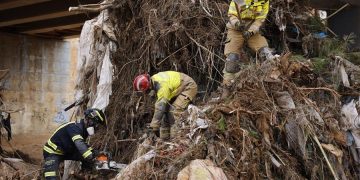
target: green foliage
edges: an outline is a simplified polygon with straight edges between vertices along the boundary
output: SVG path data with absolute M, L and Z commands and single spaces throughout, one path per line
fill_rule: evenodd
M 225 132 L 226 128 L 226 125 L 225 118 L 222 114 L 221 117 L 218 121 L 217 124 L 220 131 Z
M 343 56 L 347 48 L 347 46 L 346 42 L 336 38 L 324 38 L 321 42 L 319 49 L 318 57 L 322 57 L 323 58 L 335 55 Z
M 355 43 L 355 39 L 356 37 L 352 32 L 351 34 L 343 36 L 343 38 L 342 39 L 336 38 L 324 38 L 320 46 L 319 53 L 319 57 L 327 57 L 331 56 L 336 55 L 344 57 L 347 55 L 345 54 L 348 49 L 348 48 L 350 45 Z
M 360 52 L 350 52 L 352 53 L 347 53 L 345 57 L 347 57 L 345 58 L 356 65 L 360 65 Z
M 320 18 L 316 16 L 312 16 L 314 17 L 308 18 L 306 23 L 307 27 L 306 29 L 311 32 L 322 32 L 326 30 L 325 25 L 322 23 Z
M 294 55 L 293 54 L 289 60 L 290 61 L 296 61 L 305 62 L 307 60 L 303 55 L 295 54 Z
M 258 132 L 251 130 L 249 131 L 249 135 L 257 139 L 260 139 L 260 134 L 259 136 Z
M 315 73 L 320 74 L 325 71 L 327 70 L 327 68 L 329 65 L 330 64 L 329 59 L 320 58 L 316 57 L 317 58 L 312 58 L 311 61 L 313 65 L 313 70 L 314 68 Z

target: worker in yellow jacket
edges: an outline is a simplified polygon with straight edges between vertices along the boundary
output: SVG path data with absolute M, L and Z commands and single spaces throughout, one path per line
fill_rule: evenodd
M 273 59 L 273 57 L 270 50 L 269 51 L 267 40 L 260 34 L 259 29 L 263 24 L 266 18 L 269 11 L 269 0 L 232 0 L 229 7 L 228 13 L 229 21 L 226 26 L 228 31 L 227 34 L 227 39 L 224 50 L 224 55 L 226 56 L 226 60 L 225 67 L 223 71 L 224 75 L 223 83 L 223 87 L 224 91 L 222 96 L 225 97 L 229 95 L 229 89 L 232 85 L 235 77 L 235 73 L 240 71 L 241 67 L 244 63 L 240 56 L 241 49 L 242 49 L 245 42 L 254 52 L 258 53 L 261 58 L 269 59 Z
M 133 86 L 136 91 L 141 91 L 149 93 L 152 89 L 156 92 L 157 98 L 155 105 L 155 110 L 150 126 L 155 133 L 159 133 L 161 139 L 168 139 L 170 136 L 170 126 L 173 132 L 176 128 L 170 124 L 172 120 L 178 121 L 182 112 L 186 109 L 189 104 L 195 97 L 197 93 L 197 85 L 193 79 L 187 75 L 179 72 L 173 71 L 166 71 L 164 72 L 160 72 L 150 77 L 150 74 L 143 74 L 136 77 L 133 83 Z

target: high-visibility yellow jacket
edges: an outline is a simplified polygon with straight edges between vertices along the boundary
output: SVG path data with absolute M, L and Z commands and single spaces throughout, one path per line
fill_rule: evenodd
M 167 101 L 171 100 L 173 97 L 177 96 L 179 92 L 178 91 L 181 85 L 181 73 L 174 71 L 166 71 L 164 72 L 160 72 L 152 76 L 151 79 L 153 83 L 154 89 L 157 93 L 157 101 L 159 101 L 163 99 Z
M 157 100 L 155 104 L 155 109 L 153 117 L 153 119 L 160 121 L 165 113 L 169 110 L 169 101 L 173 98 L 179 95 L 181 87 L 181 73 L 173 71 L 166 71 L 164 72 L 160 72 L 156 74 L 151 77 L 153 88 L 156 91 L 157 95 Z
M 239 4 L 238 7 L 238 8 L 240 12 L 240 18 L 243 19 L 252 19 L 250 20 L 257 19 L 266 19 L 266 17 L 269 11 L 269 0 L 244 0 L 244 4 L 243 5 Z M 228 12 L 229 17 L 230 16 L 238 16 L 238 14 L 235 6 L 236 4 L 233 0 L 230 4 Z
M 269 1 L 271 0 L 244 0 L 244 4 L 237 4 L 233 1 L 231 1 L 228 12 L 230 27 L 235 25 L 236 22 L 239 21 L 239 16 L 236 8 L 236 4 L 240 13 L 240 19 L 248 22 L 254 20 L 251 25 L 250 25 L 248 30 L 254 32 L 254 33 L 258 32 L 261 25 L 262 25 L 266 18 L 269 11 Z

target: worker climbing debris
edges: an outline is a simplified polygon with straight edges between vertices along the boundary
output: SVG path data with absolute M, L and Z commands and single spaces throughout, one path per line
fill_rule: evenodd
M 86 138 L 92 135 L 98 130 L 100 126 L 106 126 L 106 119 L 105 115 L 101 110 L 93 108 L 94 109 L 89 109 L 84 112 L 84 118 L 77 122 L 72 122 L 66 123 L 62 125 L 58 128 L 56 130 L 46 143 L 43 148 L 44 164 L 44 175 L 47 180 L 57 179 L 57 172 L 61 161 L 68 160 L 82 161 L 82 167 L 91 167 L 94 163 L 97 152 L 98 151 L 94 150 L 85 143 Z
M 165 140 L 170 138 L 170 132 L 173 137 L 178 129 L 176 125 L 170 125 L 175 121 L 179 121 L 181 114 L 195 97 L 197 93 L 197 85 L 193 79 L 187 75 L 179 72 L 171 71 L 166 71 L 164 72 L 160 72 L 152 76 L 151 78 L 149 74 L 143 74 L 136 77 L 133 84 L 135 91 L 142 91 L 148 93 L 156 93 L 157 99 L 155 105 L 155 111 L 151 122 L 150 127 L 154 133 L 159 135 L 161 139 Z
M 227 30 L 227 38 L 225 43 L 224 54 L 226 56 L 226 60 L 225 67 L 223 71 L 224 75 L 223 82 L 223 90 L 222 99 L 228 96 L 235 77 L 235 73 L 238 73 L 241 69 L 245 62 L 240 55 L 245 42 L 254 52 L 258 53 L 262 60 L 269 59 L 273 59 L 274 57 L 268 47 L 268 43 L 264 36 L 262 36 L 260 32 L 260 28 L 264 23 L 269 11 L 270 0 L 233 0 L 230 4 L 228 11 L 229 22 L 226 24 Z

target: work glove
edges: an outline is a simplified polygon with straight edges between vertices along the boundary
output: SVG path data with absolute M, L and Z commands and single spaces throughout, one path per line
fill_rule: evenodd
M 240 21 L 237 21 L 235 24 L 235 29 L 238 31 L 244 31 L 245 27 L 243 22 L 242 24 Z
M 95 168 L 95 159 L 94 159 L 90 161 L 87 160 L 81 161 L 81 170 L 90 171 L 94 170 L 92 169 Z
M 242 33 L 244 39 L 246 40 L 250 39 L 250 37 L 254 35 L 254 33 L 250 31 L 244 31 L 243 34 Z
M 92 151 L 94 159 L 95 158 L 96 158 L 100 155 L 101 151 L 95 149 L 93 150 Z

